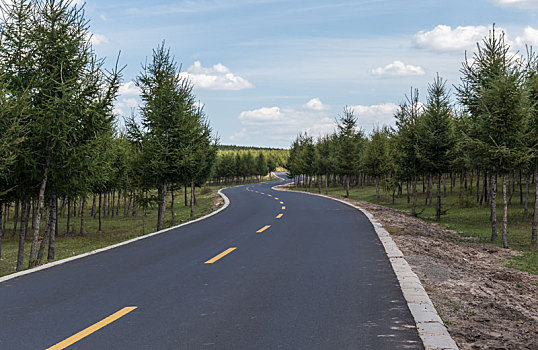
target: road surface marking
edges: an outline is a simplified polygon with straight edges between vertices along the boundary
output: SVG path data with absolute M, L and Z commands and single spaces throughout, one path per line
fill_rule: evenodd
M 209 260 L 206 261 L 205 264 L 212 264 L 230 253 L 238 248 L 236 247 L 233 247 L 229 248 L 223 252 L 214 257 Z
M 273 198 L 276 200 L 279 200 L 279 198 L 277 197 Z
M 266 194 L 262 192 L 261 192 L 262 195 Z
M 282 201 L 280 201 L 280 204 L 284 204 L 284 202 Z
M 284 206 L 282 206 L 282 210 L 285 210 L 287 208 Z
M 255 232 L 257 233 L 261 233 L 265 231 L 266 230 L 271 227 L 271 225 L 267 225 L 263 227 L 257 231 Z
M 272 195 L 270 194 L 267 195 L 270 197 L 272 197 Z
M 70 337 L 51 347 L 47 348 L 47 350 L 62 350 L 104 327 L 120 318 L 129 313 L 137 308 L 135 305 L 131 307 L 125 307 L 111 315 L 100 321 L 75 334 Z
M 284 215 L 281 213 L 277 215 L 276 218 L 279 219 Z

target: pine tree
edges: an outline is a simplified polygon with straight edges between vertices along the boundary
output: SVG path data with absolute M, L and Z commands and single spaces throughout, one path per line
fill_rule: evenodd
M 454 156 L 455 137 L 453 125 L 453 116 L 450 105 L 449 96 L 449 92 L 446 88 L 446 81 L 437 76 L 432 84 L 428 85 L 428 100 L 423 114 L 419 120 L 418 129 L 419 153 L 418 155 L 427 173 L 437 176 L 437 194 L 436 219 L 440 221 L 441 211 L 441 193 L 440 191 L 442 174 L 448 171 L 452 163 Z

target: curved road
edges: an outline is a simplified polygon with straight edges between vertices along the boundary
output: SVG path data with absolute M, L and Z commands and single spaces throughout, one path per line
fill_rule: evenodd
M 383 247 L 367 218 L 357 210 L 336 201 L 309 195 L 271 190 L 276 182 L 236 187 L 224 190 L 231 202 L 227 209 L 205 220 L 110 250 L 0 283 L 0 349 L 349 349 L 423 349 L 415 325 Z

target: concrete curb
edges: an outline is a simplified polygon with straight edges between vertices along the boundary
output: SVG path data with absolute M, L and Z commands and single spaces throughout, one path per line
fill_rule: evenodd
M 230 203 L 228 197 L 221 192 L 224 189 L 220 189 L 217 193 L 224 199 L 224 205 L 217 210 L 197 219 L 175 226 L 148 234 L 143 236 L 136 237 L 132 239 L 85 253 L 41 265 L 34 268 L 25 270 L 1 277 L 0 278 L 0 283 L 4 282 L 8 280 L 53 267 L 75 260 L 99 253 L 138 241 L 144 239 L 167 232 L 168 231 L 182 227 L 208 218 L 222 211 L 228 207 Z
M 374 217 L 371 213 L 364 209 L 354 205 L 346 201 L 320 194 L 305 192 L 291 191 L 280 188 L 281 184 L 272 188 L 274 190 L 308 194 L 322 197 L 338 201 L 361 211 L 369 220 L 372 224 L 383 246 L 398 280 L 409 309 L 415 321 L 419 335 L 423 343 L 426 350 L 458 350 L 458 347 L 450 335 L 428 295 L 422 285 L 418 276 L 414 273 L 390 235 Z

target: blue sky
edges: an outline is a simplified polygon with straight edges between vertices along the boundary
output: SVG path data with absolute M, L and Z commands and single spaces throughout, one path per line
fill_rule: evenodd
M 346 104 L 355 110 L 362 128 L 367 132 L 377 125 L 392 125 L 395 105 L 401 102 L 411 86 L 418 88 L 424 102 L 427 85 L 437 72 L 451 84 L 459 84 L 459 70 L 466 49 L 472 53 L 476 42 L 487 33 L 492 23 L 505 32 L 514 51 L 524 52 L 525 42 L 538 48 L 538 0 L 394 1 L 375 0 L 353 1 L 207 0 L 197 1 L 118 1 L 88 0 L 85 7 L 97 53 L 111 64 L 121 49 L 121 63 L 126 65 L 124 81 L 116 108 L 117 114 L 126 115 L 137 105 L 137 90 L 132 82 L 152 49 L 164 40 L 182 67 L 183 74 L 193 82 L 198 100 L 204 105 L 214 130 L 219 134 L 221 143 L 259 146 L 288 147 L 298 133 L 306 131 L 315 136 L 333 131 L 335 119 Z

